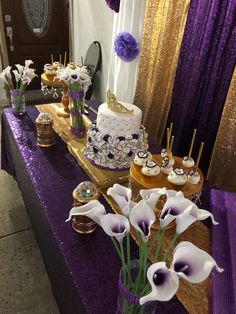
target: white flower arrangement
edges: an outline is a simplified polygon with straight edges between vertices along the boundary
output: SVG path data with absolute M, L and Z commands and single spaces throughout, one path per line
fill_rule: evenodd
M 130 189 L 115 183 L 107 192 L 115 201 L 121 209 L 123 215 L 106 213 L 104 206 L 98 201 L 94 201 L 82 206 L 72 208 L 70 212 L 69 217 L 66 221 L 70 220 L 72 216 L 81 215 L 87 216 L 98 223 L 111 238 L 118 254 L 120 256 L 124 273 L 124 284 L 127 289 L 139 296 L 139 304 L 142 305 L 151 301 L 168 301 L 174 296 L 178 289 L 180 277 L 192 283 L 199 283 L 205 280 L 210 274 L 214 267 L 219 273 L 224 270 L 217 265 L 215 260 L 207 253 L 191 243 L 186 241 L 181 242 L 173 249 L 175 243 L 179 235 L 185 231 L 192 224 L 198 220 L 203 220 L 209 217 L 214 225 L 218 224 L 211 213 L 205 210 L 198 208 L 195 203 L 185 198 L 182 192 L 169 191 L 164 188 L 159 188 L 140 191 L 141 201 L 136 203 L 131 200 L 132 193 Z M 139 247 L 139 268 L 137 277 L 134 281 L 131 275 L 130 244 L 129 234 L 131 225 L 135 228 L 138 235 Z M 161 211 L 160 218 L 160 226 L 153 238 L 149 248 L 146 246 L 151 233 L 151 226 L 155 222 L 156 216 L 154 210 L 159 199 L 164 195 L 166 196 L 166 201 Z M 176 222 L 176 231 L 163 257 L 160 258 L 160 254 L 164 241 L 166 228 L 174 219 Z M 148 256 L 152 251 L 154 258 L 154 262 L 149 268 L 147 262 Z M 173 250 L 173 257 L 171 265 L 168 267 L 166 263 L 169 256 L 172 250 Z M 123 241 L 126 236 L 127 242 L 127 249 L 125 254 Z M 153 252 L 156 242 L 158 243 L 154 253 Z
M 15 90 L 24 91 L 29 84 L 30 84 L 34 77 L 37 77 L 37 74 L 35 72 L 36 70 L 29 67 L 33 64 L 33 60 L 25 60 L 25 65 L 16 64 L 15 67 L 17 69 L 13 70 L 11 69 L 14 67 L 8 66 L 4 69 L 0 75 L 0 79 L 2 79 L 4 83 L 4 84 L 8 85 L 10 90 Z M 13 76 L 14 78 L 16 80 L 13 80 Z
M 68 66 L 69 67 L 63 68 L 58 70 L 55 79 L 59 79 L 61 81 L 65 82 L 68 86 L 69 90 L 74 91 L 82 91 L 86 92 L 88 88 L 91 84 L 91 79 L 90 77 L 86 66 L 79 66 L 74 69 L 72 69 Z

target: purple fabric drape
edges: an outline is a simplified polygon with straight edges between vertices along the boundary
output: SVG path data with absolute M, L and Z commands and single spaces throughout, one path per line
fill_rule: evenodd
M 212 277 L 212 312 L 216 314 L 235 313 L 236 309 L 236 238 L 235 233 L 236 211 L 236 194 L 220 191 L 221 190 L 212 189 L 211 194 L 211 202 L 212 212 L 215 218 L 219 223 L 219 225 L 212 228 L 212 241 L 214 244 L 212 248 L 212 255 L 215 259 L 220 267 L 224 268 L 224 272 L 220 274 L 213 272 Z
M 193 157 L 196 157 L 201 141 L 205 142 L 200 168 L 206 173 L 209 163 L 227 92 L 234 67 L 236 58 L 236 29 L 235 25 L 236 15 L 236 0 L 192 0 L 190 6 L 180 53 L 174 85 L 171 107 L 168 119 L 168 124 L 173 121 L 174 125 L 173 132 L 175 139 L 173 149 L 174 153 L 181 156 L 187 155 L 190 145 L 193 129 L 197 127 L 197 135 L 193 151 Z

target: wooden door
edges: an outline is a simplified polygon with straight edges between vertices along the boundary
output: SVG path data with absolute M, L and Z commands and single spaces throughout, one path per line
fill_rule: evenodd
M 68 0 L 1 0 L 6 40 L 10 65 L 18 64 L 24 64 L 25 59 L 30 59 L 34 61 L 33 67 L 37 69 L 38 78 L 33 80 L 28 88 L 33 89 L 40 89 L 40 76 L 43 70 L 43 64 L 51 62 L 51 53 L 54 57 L 54 61 L 59 61 L 59 55 L 64 56 L 65 50 L 68 57 L 69 53 L 69 35 L 68 12 Z

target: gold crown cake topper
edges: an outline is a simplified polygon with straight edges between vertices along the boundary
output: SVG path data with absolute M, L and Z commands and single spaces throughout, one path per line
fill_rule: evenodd
M 107 92 L 106 103 L 107 101 L 108 108 L 114 112 L 123 113 L 132 113 L 133 111 L 133 109 L 131 110 L 127 108 L 120 103 L 116 101 L 116 96 L 112 93 L 110 89 Z

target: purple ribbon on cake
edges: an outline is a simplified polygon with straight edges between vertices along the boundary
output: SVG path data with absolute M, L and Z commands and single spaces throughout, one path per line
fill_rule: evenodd
M 73 91 L 69 90 L 68 92 L 68 96 L 73 99 L 83 99 L 84 95 L 84 91 Z
M 16 97 L 17 96 L 21 96 L 22 94 L 23 93 L 19 90 L 11 90 L 10 92 L 11 96 Z

